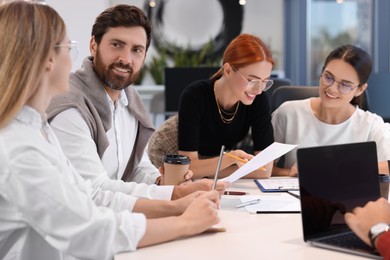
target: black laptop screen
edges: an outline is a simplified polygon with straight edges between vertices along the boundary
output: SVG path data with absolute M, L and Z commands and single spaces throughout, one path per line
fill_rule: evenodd
M 305 240 L 320 236 L 324 233 L 333 232 L 339 232 L 339 229 L 346 229 L 343 213 L 350 211 L 357 206 L 364 206 L 368 201 L 375 200 L 380 197 L 378 167 L 376 148 L 375 142 L 366 142 L 364 143 L 358 143 L 307 148 L 298 149 L 297 154 L 301 203 L 302 222 Z

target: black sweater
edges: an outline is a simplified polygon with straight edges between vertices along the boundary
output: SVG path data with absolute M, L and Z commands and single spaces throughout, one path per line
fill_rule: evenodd
M 252 128 L 252 137 L 254 145 L 254 151 L 261 151 L 274 141 L 269 104 L 265 94 L 261 94 L 257 96 L 252 104 L 247 106 L 241 103 L 233 121 L 229 124 L 223 123 L 220 117 L 217 106 L 213 89 L 214 81 L 206 80 L 202 80 L 194 82 L 184 89 L 180 99 L 179 110 L 179 138 L 178 142 L 180 151 L 196 151 L 203 156 L 218 156 L 220 151 L 221 145 L 225 145 L 227 151 L 233 149 L 235 145 L 246 137 L 250 128 Z

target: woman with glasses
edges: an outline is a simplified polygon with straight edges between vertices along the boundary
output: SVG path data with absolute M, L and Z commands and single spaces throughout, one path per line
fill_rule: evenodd
M 293 144 L 297 144 L 301 147 L 372 141 L 376 141 L 379 166 L 379 172 L 384 173 L 388 172 L 387 162 L 390 158 L 390 129 L 389 124 L 383 122 L 381 117 L 359 108 L 362 96 L 368 85 L 367 82 L 372 69 L 372 61 L 368 53 L 360 48 L 349 45 L 344 45 L 333 50 L 326 58 L 319 81 L 319 97 L 302 100 L 285 102 L 272 114 L 272 121 L 274 129 L 275 141 Z M 297 172 L 296 161 L 296 149 L 285 155 L 284 165 L 280 167 L 274 167 L 273 175 L 285 175 L 296 176 Z
M 144 214 L 131 213 L 132 198 L 124 193 L 115 193 L 92 188 L 75 170 L 65 156 L 56 137 L 47 122 L 45 111 L 53 97 L 68 90 L 68 78 L 72 66 L 71 53 L 78 46 L 68 38 L 64 22 L 55 10 L 47 5 L 24 1 L 14 1 L 0 6 L 0 30 L 3 34 L 0 40 L 0 148 L 0 259 L 112 259 L 117 252 L 134 250 L 139 247 L 155 244 L 202 232 L 219 221 L 218 212 L 219 197 L 217 191 L 195 192 L 184 212 L 175 211 L 170 217 L 147 219 Z M 156 203 L 155 208 L 172 208 L 174 202 L 143 200 Z
M 242 150 L 234 150 L 238 143 L 244 140 L 250 129 L 252 135 L 254 155 L 258 153 L 274 142 L 269 104 L 266 95 L 261 94 L 271 87 L 273 82 L 270 78 L 271 72 L 274 62 L 270 51 L 267 47 L 258 37 L 247 34 L 241 34 L 230 43 L 224 52 L 222 66 L 210 79 L 197 81 L 190 84 L 182 93 L 179 107 L 178 140 L 179 153 L 191 157 L 190 167 L 196 178 L 205 177 L 211 177 L 215 174 L 218 158 L 222 144 L 226 147 L 228 153 L 235 156 L 224 156 L 222 160 L 220 177 L 228 175 L 254 156 Z M 250 178 L 265 178 L 270 176 L 273 162 L 246 176 Z

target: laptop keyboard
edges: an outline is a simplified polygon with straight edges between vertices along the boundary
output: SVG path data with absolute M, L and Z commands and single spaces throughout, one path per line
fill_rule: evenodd
M 352 249 L 362 249 L 369 250 L 372 248 L 367 245 L 353 233 L 351 232 L 346 232 L 348 233 L 339 234 L 332 236 L 324 238 L 318 239 L 317 241 L 327 244 L 333 245 L 336 246 L 344 247 Z

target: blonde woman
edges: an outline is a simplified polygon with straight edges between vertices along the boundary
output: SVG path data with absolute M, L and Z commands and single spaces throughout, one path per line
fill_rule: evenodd
M 129 208 L 140 209 L 149 203 L 160 209 L 174 205 L 169 201 L 138 200 L 122 193 L 114 193 L 90 188 L 65 157 L 56 138 L 46 120 L 45 111 L 52 97 L 68 90 L 68 77 L 72 64 L 70 53 L 76 46 L 75 42 L 69 41 L 64 23 L 58 14 L 50 6 L 22 1 L 17 1 L 0 6 L 0 30 L 2 34 L 0 41 L 0 107 L 0 255 L 2 259 L 62 259 L 70 256 L 77 259 L 112 259 L 116 253 L 171 240 L 180 237 L 200 233 L 219 221 L 217 210 L 219 201 L 218 192 L 198 192 L 191 195 L 181 202 L 182 206 L 181 210 L 171 213 L 178 216 L 152 219 L 147 219 L 144 214 L 131 213 Z

